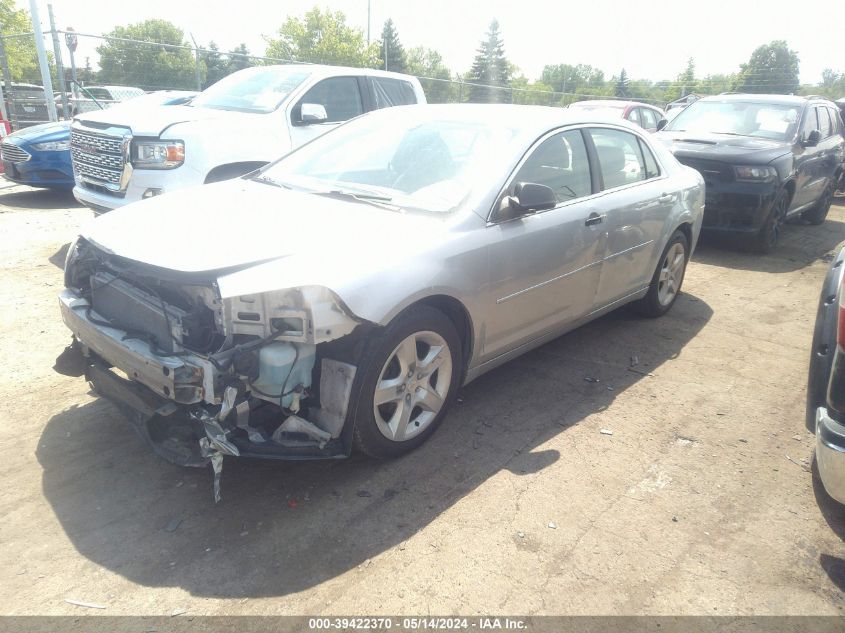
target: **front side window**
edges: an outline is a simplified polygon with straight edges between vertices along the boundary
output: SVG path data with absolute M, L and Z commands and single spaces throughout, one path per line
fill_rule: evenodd
M 640 110 L 639 108 L 632 108 L 626 117 L 627 120 L 641 127 L 644 125 L 641 119 L 639 114 Z
M 655 129 L 657 125 L 658 119 L 656 112 L 652 110 L 647 108 L 642 108 L 643 123 L 643 127 L 647 129 Z
M 817 113 L 819 120 L 819 127 L 822 139 L 830 137 L 832 134 L 832 126 L 829 115 L 828 109 L 825 107 L 817 107 Z
M 644 180 L 648 177 L 638 138 L 633 134 L 619 130 L 600 128 L 589 129 L 596 151 L 605 189 L 609 189 Z
M 592 194 L 592 186 L 588 156 L 582 133 L 578 130 L 570 130 L 552 136 L 541 143 L 527 158 L 513 179 L 513 182 L 528 182 L 546 185 L 552 189 L 558 203 Z
M 300 100 L 293 112 L 293 121 L 299 121 L 299 112 L 303 103 L 324 105 L 328 118 L 326 122 L 339 122 L 348 120 L 363 113 L 362 101 L 357 79 L 353 77 L 335 77 L 321 81 L 311 88 Z

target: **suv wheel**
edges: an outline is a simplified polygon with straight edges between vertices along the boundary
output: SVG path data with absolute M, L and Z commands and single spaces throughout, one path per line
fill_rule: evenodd
M 768 217 L 756 237 L 753 246 L 755 251 L 762 254 L 767 254 L 772 252 L 775 248 L 779 240 L 785 220 L 786 214 L 789 204 L 789 196 L 787 192 L 782 190 L 777 196 Z
M 805 221 L 813 225 L 820 225 L 825 221 L 832 203 L 834 191 L 834 185 L 829 184 L 825 189 L 822 195 L 813 208 L 801 214 L 801 218 Z

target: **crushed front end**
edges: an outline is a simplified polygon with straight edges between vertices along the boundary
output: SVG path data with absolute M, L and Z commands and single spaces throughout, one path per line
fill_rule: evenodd
M 86 377 L 97 393 L 116 403 L 159 456 L 185 467 L 212 464 L 218 480 L 223 455 L 284 459 L 334 458 L 347 456 L 351 449 L 351 428 L 345 423 L 357 371 L 355 361 L 370 324 L 356 319 L 330 290 L 317 286 L 275 291 L 256 295 L 221 298 L 214 273 L 185 273 L 161 269 L 110 254 L 81 238 L 70 248 L 65 269 L 65 288 L 59 296 L 62 318 L 73 334 L 73 343 L 56 362 L 58 371 Z

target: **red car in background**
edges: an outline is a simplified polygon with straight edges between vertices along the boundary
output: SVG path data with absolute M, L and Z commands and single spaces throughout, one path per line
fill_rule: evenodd
M 592 111 L 604 111 L 613 116 L 619 116 L 651 132 L 657 131 L 659 121 L 666 118 L 665 113 L 659 108 L 641 102 L 614 100 L 590 100 L 573 103 L 569 105 L 569 109 L 576 109 Z

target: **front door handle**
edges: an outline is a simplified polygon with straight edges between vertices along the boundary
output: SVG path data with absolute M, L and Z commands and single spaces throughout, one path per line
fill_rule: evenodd
M 585 226 L 591 226 L 599 224 L 603 222 L 605 216 L 594 212 L 592 212 L 585 221 Z
M 674 195 L 664 193 L 658 198 L 658 202 L 662 204 L 668 203 L 674 201 Z

